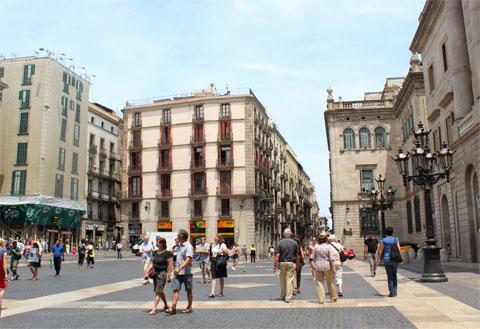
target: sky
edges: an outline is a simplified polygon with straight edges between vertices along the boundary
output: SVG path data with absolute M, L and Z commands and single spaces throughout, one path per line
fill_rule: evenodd
M 277 0 L 184 1 L 124 0 L 41 0 L 1 0 L 0 5 L 0 54 L 6 57 L 34 55 L 39 48 L 45 48 L 74 60 L 65 63 L 75 66 L 77 73 L 85 72 L 92 76 L 89 101 L 99 102 L 120 112 L 127 100 L 175 94 L 206 88 L 213 82 L 218 90 L 250 87 L 268 111 L 270 117 L 276 122 L 281 133 L 292 147 L 315 185 L 321 214 L 329 216 L 329 187 L 328 151 L 323 114 L 326 108 L 326 89 L 331 85 L 335 99 L 340 95 L 345 100 L 360 100 L 365 91 L 381 91 L 387 77 L 405 76 L 408 71 L 411 54 L 408 49 L 417 27 L 424 0 Z

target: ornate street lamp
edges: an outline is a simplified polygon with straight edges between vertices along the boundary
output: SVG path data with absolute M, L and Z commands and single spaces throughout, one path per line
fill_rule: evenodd
M 440 247 L 436 247 L 436 240 L 430 192 L 434 185 L 441 179 L 445 179 L 448 183 L 450 179 L 450 171 L 452 167 L 454 151 L 450 150 L 445 142 L 442 143 L 441 150 L 437 152 L 431 150 L 429 142 L 429 138 L 430 130 L 424 128 L 423 123 L 419 122 L 417 130 L 412 130 L 415 138 L 415 147 L 409 152 L 405 152 L 400 148 L 397 155 L 392 157 L 396 164 L 405 186 L 411 181 L 418 186 L 423 186 L 425 203 L 426 227 L 427 246 L 423 248 L 424 256 L 424 262 L 423 271 L 421 279 L 422 282 L 446 282 L 448 279 L 443 272 L 440 260 Z M 410 162 L 412 170 L 408 170 Z
M 370 198 L 371 206 L 372 210 L 381 212 L 381 234 L 383 238 L 385 235 L 385 211 L 393 208 L 393 200 L 396 190 L 393 190 L 391 185 L 387 188 L 389 189 L 385 189 L 385 177 L 379 175 L 378 179 L 374 180 L 376 181 L 378 190 L 373 189 L 370 193 Z

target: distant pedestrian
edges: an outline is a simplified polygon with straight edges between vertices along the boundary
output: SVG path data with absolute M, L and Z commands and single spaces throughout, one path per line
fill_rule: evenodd
M 238 266 L 239 260 L 240 249 L 237 242 L 235 240 L 234 242 L 230 252 L 232 259 L 233 264 L 232 269 L 234 272 L 236 269 L 237 264 Z
M 153 272 L 153 278 L 155 296 L 153 306 L 149 313 L 151 315 L 157 314 L 157 308 L 160 298 L 163 302 L 164 306 L 162 310 L 165 311 L 169 309 L 169 307 L 164 292 L 165 283 L 171 283 L 171 275 L 173 271 L 173 264 L 171 252 L 167 250 L 167 243 L 164 238 L 158 237 L 156 240 L 156 244 L 157 250 L 154 251 L 152 255 L 152 260 L 146 270 L 146 276 L 149 272 Z
M 2 302 L 3 298 L 5 294 L 5 291 L 7 287 L 7 252 L 5 246 L 5 240 L 1 238 L 0 239 L 0 316 L 1 318 Z
M 122 259 L 122 249 L 123 245 L 121 241 L 118 241 L 115 246 L 117 253 L 117 259 Z
M 210 245 L 211 269 L 212 278 L 211 283 L 211 292 L 209 296 L 211 298 L 215 298 L 216 281 L 219 280 L 220 286 L 220 292 L 218 296 L 223 297 L 224 295 L 224 279 L 227 275 L 228 249 L 221 235 L 217 234 L 214 239 L 214 242 Z
M 328 239 L 326 234 L 322 233 L 318 238 L 315 246 L 314 253 L 314 257 L 312 262 L 312 266 L 316 272 L 316 291 L 319 304 L 324 304 L 325 297 L 324 282 L 326 279 L 330 298 L 332 302 L 337 302 L 337 293 L 333 281 L 333 277 L 335 273 L 334 261 L 332 257 L 332 247 L 327 243 Z
M 87 249 L 85 239 L 82 239 L 78 249 L 78 267 L 81 268 L 83 267 L 84 262 Z
M 60 244 L 60 240 L 57 239 L 55 243 L 52 247 L 53 259 L 56 274 L 54 276 L 59 277 L 60 276 L 61 266 L 62 261 L 64 257 L 64 249 L 63 245 Z
M 252 244 L 250 248 L 250 262 L 256 262 L 256 248 L 254 244 Z
M 142 242 L 139 247 L 139 252 L 142 256 L 143 266 L 143 273 L 145 272 L 151 261 L 152 255 L 155 248 L 153 244 L 153 242 L 149 241 L 149 235 L 145 234 Z M 151 283 L 149 279 L 145 279 L 143 283 L 143 284 L 147 284 Z
M 343 262 L 341 261 L 340 252 L 343 252 L 344 247 L 340 243 L 337 239 L 335 235 L 331 234 L 328 238 L 329 243 L 333 247 L 332 254 L 333 263 L 335 270 L 334 280 L 337 288 L 337 292 L 339 297 L 343 297 Z
M 277 244 L 273 270 L 275 272 L 280 268 L 280 277 L 281 299 L 290 304 L 293 300 L 293 292 L 295 276 L 295 270 L 298 251 L 298 244 L 291 238 L 292 236 L 291 230 L 288 228 L 283 231 L 283 239 Z
M 65 252 L 68 258 L 69 255 L 70 257 L 71 248 L 69 240 L 66 240 L 65 243 Z
M 370 233 L 368 238 L 366 240 L 365 238 L 364 246 L 364 250 L 367 255 L 368 255 L 368 259 L 370 267 L 371 276 L 374 277 L 376 274 L 377 263 L 376 260 L 376 255 L 378 248 L 379 242 L 377 238 L 371 233 Z
M 86 248 L 86 255 L 87 265 L 87 269 L 89 268 L 93 269 L 94 268 L 95 260 L 95 251 L 94 242 L 92 241 L 90 241 Z
M 28 257 L 30 271 L 32 272 L 32 281 L 37 281 L 38 279 L 38 268 L 40 265 L 40 253 L 39 246 L 37 242 L 35 242 L 30 250 L 29 259 Z
M 10 260 L 11 280 L 18 280 L 19 276 L 17 272 L 19 264 L 19 262 L 21 258 L 21 250 L 18 246 L 16 241 L 13 241 L 11 246 L 11 250 L 10 252 L 11 256 Z
M 295 263 L 296 265 L 295 270 L 294 291 L 294 295 L 300 293 L 301 277 L 302 269 L 305 263 L 304 260 L 305 257 L 302 246 L 302 243 L 299 237 L 295 237 L 294 241 L 297 243 L 298 249 Z
M 400 246 L 398 238 L 392 236 L 393 234 L 393 228 L 389 226 L 385 229 L 385 233 L 386 237 L 381 240 L 379 248 L 377 255 L 377 263 L 379 263 L 380 259 L 383 259 L 388 281 L 389 297 L 396 297 L 398 289 L 397 288 L 397 274 L 398 262 L 391 258 L 392 250 L 394 248 L 399 248 L 395 251 L 400 252 Z
M 248 260 L 248 249 L 246 244 L 244 244 L 242 248 L 242 253 L 245 258 L 245 262 L 249 261 Z
M 184 313 L 192 313 L 193 293 L 193 277 L 191 269 L 192 267 L 192 260 L 194 252 L 193 246 L 188 241 L 188 233 L 185 229 L 180 229 L 177 236 L 178 240 L 176 264 L 174 272 L 173 286 L 172 307 L 164 312 L 174 315 L 176 312 L 176 308 L 179 297 L 179 291 L 181 290 L 181 286 L 184 285 L 187 295 L 188 303 L 186 309 L 181 312 Z
M 202 283 L 206 284 L 206 277 L 210 283 L 210 261 L 209 256 L 210 244 L 206 242 L 206 237 L 202 237 L 201 239 L 201 243 L 196 247 L 196 252 L 199 256 L 198 261 L 199 259 L 199 266 L 201 270 L 202 274 L 202 279 L 203 279 Z
M 273 246 L 270 246 L 268 249 L 269 256 L 272 260 L 274 258 L 275 254 L 275 250 Z

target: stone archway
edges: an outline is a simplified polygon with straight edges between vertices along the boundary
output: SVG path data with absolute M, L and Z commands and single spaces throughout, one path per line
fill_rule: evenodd
M 443 245 L 442 247 L 446 249 L 447 249 L 450 253 L 452 249 L 451 242 L 452 242 L 451 231 L 450 216 L 448 200 L 446 196 L 447 195 L 443 195 L 441 201 L 442 219 L 443 241 Z
M 480 213 L 479 215 L 480 200 L 478 178 L 477 174 L 474 169 L 473 165 L 468 165 L 466 172 L 465 180 L 466 192 L 467 203 L 468 217 L 468 226 L 470 246 L 470 253 L 471 255 L 470 260 L 473 262 L 479 262 L 479 254 L 478 249 L 480 242 Z

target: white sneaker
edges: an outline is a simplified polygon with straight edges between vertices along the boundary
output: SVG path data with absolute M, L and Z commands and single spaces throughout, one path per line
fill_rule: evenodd
M 235 271 L 236 270 L 234 266 L 232 266 L 232 270 Z

